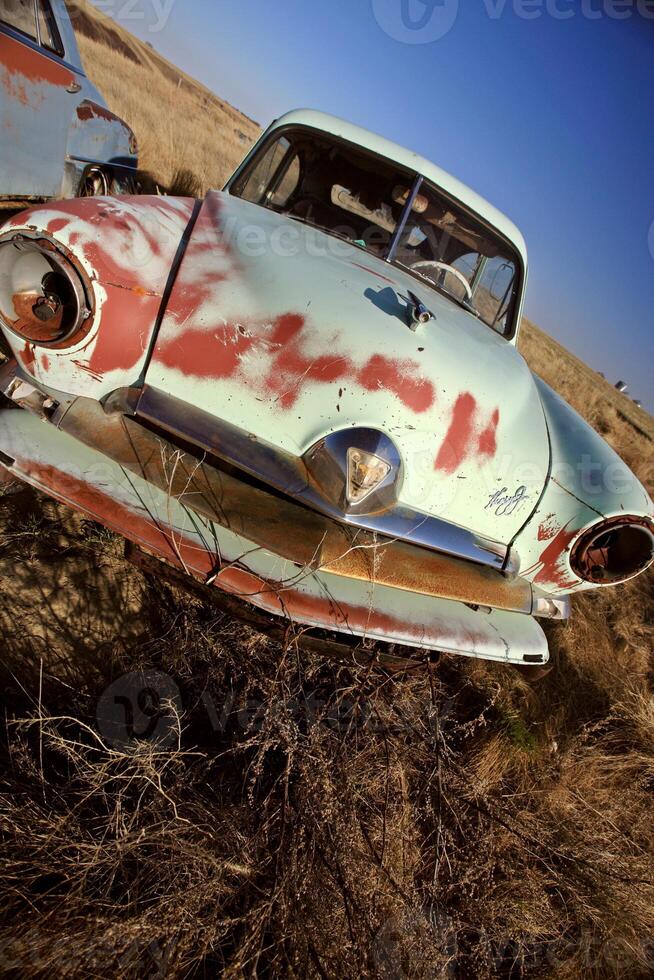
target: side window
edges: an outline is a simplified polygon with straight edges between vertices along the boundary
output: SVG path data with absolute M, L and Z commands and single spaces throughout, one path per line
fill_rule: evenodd
M 511 294 L 515 276 L 515 269 L 513 263 L 500 256 L 487 260 L 480 280 L 476 289 L 473 301 L 486 323 L 503 333 L 506 325 L 506 316 L 510 303 Z
M 63 47 L 52 11 L 50 4 L 47 0 L 37 0 L 39 33 L 40 41 L 41 45 L 51 51 L 59 55 L 64 55 Z
M 287 202 L 297 187 L 300 179 L 300 168 L 298 156 L 293 156 L 290 161 L 278 186 L 270 200 L 272 204 L 279 207 L 283 207 Z
M 35 12 L 34 0 L 0 0 L 0 20 L 10 26 L 36 40 L 37 36 Z
M 43 47 L 59 55 L 64 55 L 63 47 L 49 1 L 47 0 L 25 0 L 0 0 L 0 20 L 24 34 L 33 40 L 39 41 Z
M 249 174 L 245 182 L 234 188 L 236 194 L 245 200 L 259 204 L 267 203 L 264 199 L 271 183 L 276 174 L 290 147 L 290 142 L 283 136 L 267 148 Z M 284 176 L 281 183 L 272 198 L 273 203 L 277 203 L 276 199 L 278 194 L 282 197 L 282 203 L 288 196 L 293 188 L 284 195 L 283 187 L 285 187 L 289 172 L 294 170 L 291 166 Z

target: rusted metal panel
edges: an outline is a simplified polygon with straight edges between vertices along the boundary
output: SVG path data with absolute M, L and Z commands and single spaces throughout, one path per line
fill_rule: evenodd
M 76 73 L 44 52 L 0 30 L 0 130 L 3 134 L 0 143 L 0 195 L 8 197 L 55 196 L 60 193 L 63 181 L 68 131 L 74 112 L 74 98 L 67 90 L 76 83 Z
M 507 548 L 499 542 L 490 540 L 451 523 L 399 505 L 381 513 L 347 515 L 327 499 L 308 470 L 304 458 L 295 456 L 246 431 L 240 429 L 200 408 L 146 385 L 140 392 L 133 394 L 138 397 L 133 406 L 135 414 L 169 435 L 174 440 L 182 440 L 233 465 L 270 486 L 292 495 L 311 507 L 357 527 L 433 549 L 503 571 L 512 560 Z
M 115 389 L 133 384 L 144 369 L 151 338 L 179 244 L 193 213 L 194 201 L 156 197 L 125 198 L 77 199 L 31 209 L 11 219 L 3 231 L 5 235 L 13 229 L 29 235 L 43 234 L 71 255 L 88 282 L 92 293 L 94 316 L 88 331 L 63 346 L 38 348 L 8 334 L 8 339 L 22 369 L 39 383 L 57 390 L 99 399 Z
M 363 265 L 358 249 L 270 211 L 224 194 L 207 195 L 170 297 L 146 379 L 148 384 L 299 456 L 319 439 L 346 426 L 375 427 L 395 442 L 405 462 L 405 478 L 399 494 L 400 503 L 507 544 L 530 516 L 542 492 L 549 465 L 549 448 L 543 411 L 528 368 L 516 350 L 457 306 L 404 271 L 370 255 Z M 383 308 L 380 290 L 404 297 L 410 290 L 435 313 L 435 322 L 414 332 Z M 497 505 L 497 497 L 519 493 L 511 508 Z
M 532 610 L 531 588 L 523 579 L 507 579 L 497 571 L 341 524 L 294 502 L 291 498 L 268 492 L 185 452 L 133 420 L 120 414 L 106 415 L 95 401 L 79 398 L 52 420 L 58 427 L 202 515 L 275 554 L 306 568 L 323 570 L 370 584 L 379 583 L 406 591 L 455 599 L 464 602 L 528 613 Z
M 538 378 L 537 383 L 547 414 L 553 457 L 551 473 L 536 511 L 515 542 L 522 561 L 522 574 L 536 586 L 554 595 L 583 591 L 597 587 L 594 583 L 583 581 L 570 565 L 570 557 L 575 543 L 585 531 L 607 519 L 632 515 L 654 518 L 654 506 L 645 489 L 622 460 L 600 436 L 561 398 Z
M 15 461 L 10 470 L 22 479 L 83 512 L 201 579 L 210 579 L 218 587 L 288 621 L 382 641 L 519 663 L 547 660 L 547 645 L 540 627 L 531 617 L 501 610 L 475 610 L 459 602 L 409 593 L 383 584 L 358 581 L 330 572 L 300 568 L 220 525 L 207 520 L 165 492 L 107 459 L 103 454 L 81 445 L 77 440 L 24 411 L 0 410 L 0 451 Z
M 68 158 L 80 161 L 84 164 L 91 162 L 108 162 L 119 166 L 135 168 L 137 147 L 134 134 L 127 124 L 103 105 L 90 98 L 85 98 L 77 105 L 68 134 L 67 151 Z
M 137 164 L 137 149 L 134 135 L 125 123 L 108 110 L 100 94 L 84 74 L 68 12 L 64 0 L 55 0 L 52 6 L 58 37 L 49 39 L 41 36 L 42 29 L 33 18 L 33 37 L 28 36 L 29 24 L 21 20 L 22 31 L 11 26 L 13 12 L 9 10 L 0 26 L 0 129 L 4 134 L 0 146 L 0 199 L 25 201 L 75 195 L 79 192 L 80 180 L 89 163 L 97 163 L 111 175 L 109 164 L 134 172 Z M 61 49 L 51 50 L 52 40 L 56 48 L 62 42 Z

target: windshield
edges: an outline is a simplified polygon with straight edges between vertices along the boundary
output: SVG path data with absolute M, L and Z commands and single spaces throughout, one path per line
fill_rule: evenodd
M 512 335 L 517 295 L 519 262 L 516 253 L 502 237 L 423 178 L 361 148 L 313 130 L 297 126 L 268 141 L 239 174 L 230 187 L 231 194 L 322 229 L 400 267 L 460 305 L 502 335 Z

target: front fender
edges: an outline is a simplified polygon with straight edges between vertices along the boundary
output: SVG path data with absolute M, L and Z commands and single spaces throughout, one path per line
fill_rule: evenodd
M 153 335 L 169 281 L 174 277 L 178 252 L 182 249 L 187 229 L 192 222 L 195 204 L 194 200 L 156 197 L 84 198 L 59 202 L 28 210 L 14 217 L 4 226 L 0 241 L 11 240 L 15 235 L 44 240 L 64 254 L 76 267 L 87 286 L 92 317 L 88 328 L 65 343 L 49 346 L 27 342 L 7 330 L 5 336 L 23 373 L 45 389 L 100 400 L 114 390 L 136 384 L 144 372 Z
M 135 171 L 138 163 L 136 138 L 133 132 L 125 122 L 100 103 L 90 98 L 85 98 L 77 107 L 69 130 L 66 156 L 68 167 L 70 187 L 66 196 L 74 196 L 76 192 L 83 174 L 90 164 L 97 164 L 111 172 L 114 166 L 119 178 L 124 168 Z
M 521 559 L 521 573 L 545 591 L 558 594 L 592 588 L 574 572 L 568 559 L 578 537 L 588 528 L 608 518 L 626 515 L 654 517 L 654 505 L 647 492 L 624 461 L 592 427 L 541 379 L 534 376 L 545 414 L 550 441 L 552 462 L 551 471 L 538 507 L 513 543 Z

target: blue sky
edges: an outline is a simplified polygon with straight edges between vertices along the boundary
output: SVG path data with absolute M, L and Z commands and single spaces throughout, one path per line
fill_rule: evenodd
M 624 379 L 649 410 L 654 412 L 654 181 L 651 176 L 654 157 L 654 4 L 645 0 L 311 0 L 136 0 L 104 0 L 99 6 L 221 96 L 264 125 L 290 108 L 311 107 L 331 112 L 372 129 L 427 156 L 481 193 L 516 221 L 526 238 L 531 257 L 526 314 L 610 380 Z

